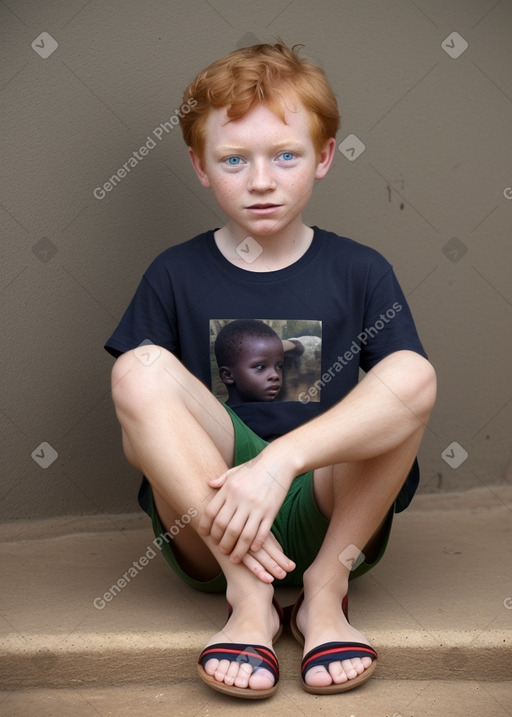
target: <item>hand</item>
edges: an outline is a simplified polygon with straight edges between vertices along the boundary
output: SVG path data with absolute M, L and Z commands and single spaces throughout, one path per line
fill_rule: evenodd
M 243 564 L 261 580 L 265 583 L 271 583 L 275 579 L 282 579 L 296 567 L 295 563 L 284 554 L 280 545 L 274 535 L 270 532 L 261 549 L 256 552 L 249 551 L 242 559 Z
M 234 563 L 239 563 L 250 549 L 255 554 L 261 549 L 269 533 L 273 522 L 283 502 L 294 476 L 286 466 L 280 466 L 266 458 L 264 451 L 255 458 L 231 469 L 218 478 L 209 481 L 210 487 L 218 489 L 202 516 L 199 526 L 199 533 L 205 536 L 210 536 L 218 545 L 221 552 L 229 556 Z

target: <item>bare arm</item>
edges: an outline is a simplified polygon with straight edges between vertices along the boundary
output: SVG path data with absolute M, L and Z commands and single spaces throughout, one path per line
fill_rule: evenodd
M 344 399 L 323 414 L 274 441 L 264 450 L 270 461 L 272 455 L 277 468 L 284 460 L 293 461 L 297 474 L 319 467 L 349 461 L 356 461 L 382 454 L 401 444 L 418 428 L 426 423 L 435 400 L 436 386 L 435 373 L 430 363 L 420 355 L 410 351 L 398 351 L 381 360 Z
M 425 424 L 435 401 L 436 383 L 434 370 L 427 360 L 412 351 L 398 351 L 381 360 L 344 399 L 323 414 L 270 443 L 256 459 L 230 470 L 210 485 L 221 488 L 203 516 L 201 531 L 211 536 L 220 546 L 222 552 L 231 553 L 234 562 L 240 561 L 249 548 L 256 551 L 260 548 L 267 535 L 294 477 L 306 471 L 328 465 L 370 458 L 384 453 L 401 444 L 421 426 Z

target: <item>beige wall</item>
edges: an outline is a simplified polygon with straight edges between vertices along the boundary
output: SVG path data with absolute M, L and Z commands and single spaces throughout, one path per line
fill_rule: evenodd
M 0 164 L 2 251 L 0 278 L 2 326 L 1 457 L 0 518 L 4 520 L 102 512 L 111 515 L 136 508 L 138 477 L 124 462 L 109 392 L 110 357 L 101 348 L 126 306 L 145 267 L 160 250 L 224 221 L 208 192 L 201 189 L 193 175 L 179 129 L 170 130 L 103 200 L 92 195 L 180 105 L 183 88 L 203 66 L 238 46 L 281 36 L 287 43 L 304 43 L 305 54 L 323 65 L 339 98 L 343 119 L 338 141 L 354 133 L 367 148 L 354 162 L 338 152 L 329 176 L 319 184 L 305 220 L 376 247 L 392 261 L 415 315 L 422 338 L 439 375 L 439 399 L 422 448 L 422 491 L 461 489 L 507 481 L 512 413 L 510 370 L 512 188 L 512 99 L 511 68 L 512 4 L 509 0 L 316 0 L 190 0 L 1 2 L 4 57 L 0 70 L 2 160 Z M 455 440 L 470 454 L 458 468 L 451 468 L 440 454 Z M 47 59 L 38 54 L 52 48 L 49 37 L 32 44 L 45 31 L 59 44 Z M 450 57 L 463 49 L 462 39 L 446 40 L 456 30 L 469 45 L 458 58 Z M 448 452 L 453 462 L 460 456 L 458 447 Z

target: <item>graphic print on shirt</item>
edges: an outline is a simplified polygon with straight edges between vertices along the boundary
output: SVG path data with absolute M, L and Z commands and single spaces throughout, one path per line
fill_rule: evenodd
M 321 378 L 322 322 L 317 320 L 255 319 L 210 319 L 210 356 L 212 391 L 217 398 L 230 406 L 250 402 L 300 401 L 300 395 Z M 320 401 L 320 392 L 317 393 L 313 401 Z

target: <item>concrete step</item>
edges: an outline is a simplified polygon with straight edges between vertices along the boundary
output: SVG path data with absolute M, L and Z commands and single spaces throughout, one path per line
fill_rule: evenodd
M 113 687 L 62 689 L 26 689 L 0 694 L 0 714 L 4 717 L 26 717 L 33 714 L 39 717 L 138 717 L 145 714 L 154 717 L 239 717 L 246 714 L 252 717 L 267 717 L 276 713 L 281 717 L 403 717 L 505 717 L 512 713 L 511 682 L 425 681 L 403 681 L 372 679 L 361 688 L 345 694 L 319 697 L 305 693 L 294 680 L 283 679 L 275 696 L 260 702 L 241 701 L 211 691 L 198 680 L 145 685 L 138 684 Z
M 0 622 L 0 686 L 14 692 L 30 688 L 105 687 L 136 683 L 174 685 L 184 680 L 196 685 L 196 658 L 206 641 L 225 622 L 226 608 L 224 597 L 197 592 L 179 582 L 156 551 L 146 517 L 140 514 L 60 519 L 0 526 L 0 560 L 2 567 Z M 364 631 L 380 655 L 376 675 L 364 689 L 374 682 L 385 690 L 387 681 L 433 680 L 495 682 L 512 679 L 512 487 L 498 486 L 460 494 L 419 495 L 406 512 L 397 516 L 386 556 L 375 570 L 350 584 L 350 622 Z M 302 694 L 297 678 L 302 651 L 287 632 L 276 647 L 284 682 L 297 694 Z M 283 605 L 292 604 L 299 589 L 278 589 L 277 596 Z M 209 689 L 199 686 L 209 700 Z

